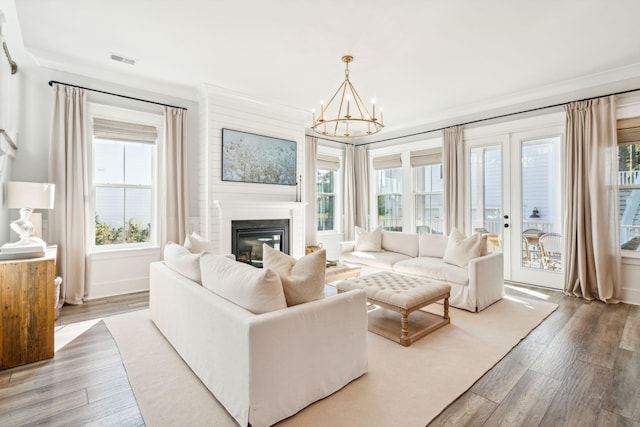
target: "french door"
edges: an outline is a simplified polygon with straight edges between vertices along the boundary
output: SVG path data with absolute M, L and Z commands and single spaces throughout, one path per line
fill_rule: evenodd
M 563 287 L 562 222 L 562 183 L 561 164 L 562 128 L 553 128 L 466 141 L 468 218 L 471 230 L 487 234 L 489 251 L 499 251 L 504 253 L 504 276 L 506 280 L 560 289 Z

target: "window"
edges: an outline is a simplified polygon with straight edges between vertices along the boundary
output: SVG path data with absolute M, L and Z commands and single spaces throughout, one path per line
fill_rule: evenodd
M 640 137 L 640 121 L 637 128 L 637 136 L 632 139 L 636 142 L 630 144 L 625 142 L 629 140 L 621 136 L 620 124 L 618 128 L 618 170 L 619 199 L 620 213 L 620 238 L 621 248 L 625 250 L 640 251 Z
M 150 246 L 154 243 L 157 225 L 156 216 L 156 167 L 158 131 L 156 126 L 132 121 L 139 116 L 136 112 L 132 112 L 131 122 L 109 119 L 93 115 L 93 130 L 91 174 L 94 227 L 94 248 L 128 248 L 140 246 Z
M 383 230 L 392 231 L 402 231 L 402 194 L 403 190 L 402 183 L 402 163 L 400 154 L 382 156 L 373 158 L 373 167 L 376 171 L 377 179 L 377 196 L 378 218 L 378 224 Z
M 335 198 L 335 178 L 336 172 L 332 170 L 317 169 L 317 179 L 316 183 L 317 187 L 316 193 L 317 203 L 317 231 L 333 231 L 335 228 Z
M 443 234 L 444 205 L 443 194 L 443 171 L 442 164 L 422 166 L 413 167 L 414 181 L 415 215 L 416 232 L 423 232 L 435 234 Z
M 423 150 L 410 153 L 410 160 L 412 168 L 413 178 L 413 192 L 415 204 L 415 222 L 416 232 L 423 232 L 435 234 L 443 234 L 444 205 L 443 194 L 443 179 L 442 152 L 440 148 Z
M 336 221 L 338 206 L 337 190 L 338 192 L 337 175 L 340 164 L 340 160 L 338 156 L 321 153 L 318 153 L 316 160 L 316 208 L 317 230 L 326 232 L 331 231 L 338 231 L 339 227 Z
M 383 230 L 394 231 L 402 231 L 402 168 L 385 169 L 377 170 L 378 182 L 377 200 L 378 212 L 378 223 Z

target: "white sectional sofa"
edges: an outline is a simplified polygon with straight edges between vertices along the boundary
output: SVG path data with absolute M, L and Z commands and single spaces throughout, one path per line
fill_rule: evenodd
M 150 265 L 150 311 L 152 320 L 183 359 L 240 426 L 261 427 L 271 425 L 294 414 L 310 404 L 335 392 L 367 371 L 367 326 L 366 297 L 363 291 L 349 292 L 260 314 L 254 314 L 168 267 L 164 262 L 155 262 Z M 230 283 L 237 286 L 241 288 L 242 283 Z
M 448 263 L 443 260 L 450 238 L 440 235 L 392 232 L 382 231 L 381 251 L 356 251 L 356 241 L 342 242 L 340 250 L 340 261 L 346 264 L 362 267 L 362 275 L 380 271 L 390 271 L 401 274 L 422 277 L 439 281 L 451 285 L 450 305 L 475 312 L 480 311 L 504 297 L 503 253 L 493 253 L 485 254 L 469 260 L 466 268 Z

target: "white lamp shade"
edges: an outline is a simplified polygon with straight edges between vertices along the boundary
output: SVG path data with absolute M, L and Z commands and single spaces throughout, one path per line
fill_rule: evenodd
M 14 182 L 13 182 L 8 182 L 7 202 L 8 208 L 21 208 L 28 207 L 32 209 L 53 209 L 54 205 L 55 185 L 51 183 Z

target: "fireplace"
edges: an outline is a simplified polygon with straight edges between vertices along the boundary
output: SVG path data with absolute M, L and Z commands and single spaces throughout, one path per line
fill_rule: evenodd
M 238 261 L 243 262 L 261 268 L 263 263 L 263 255 L 262 244 L 266 244 L 289 255 L 289 219 L 270 219 L 268 220 L 247 220 L 231 221 L 232 252 Z

